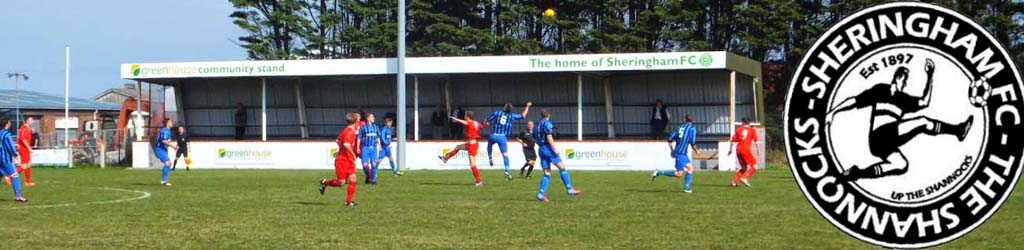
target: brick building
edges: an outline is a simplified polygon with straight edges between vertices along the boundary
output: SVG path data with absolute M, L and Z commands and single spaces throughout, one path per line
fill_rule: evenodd
M 63 121 L 65 105 L 63 96 L 54 95 L 24 90 L 6 90 L 0 92 L 0 116 L 13 119 L 12 128 L 16 128 L 21 125 L 25 118 L 31 117 L 37 121 L 33 126 L 34 131 L 39 134 L 39 141 L 37 147 L 46 148 L 62 144 L 64 134 L 63 127 L 59 122 Z M 89 129 L 113 128 L 115 120 L 120 110 L 120 105 L 80 98 L 68 98 L 69 117 L 71 121 L 69 131 L 70 137 L 74 138 Z M 20 120 L 14 118 L 20 115 Z

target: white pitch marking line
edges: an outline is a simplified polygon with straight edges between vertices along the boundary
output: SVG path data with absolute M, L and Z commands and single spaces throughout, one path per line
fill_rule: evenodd
M 106 204 L 115 203 L 127 202 L 137 200 L 149 198 L 151 195 L 151 193 L 143 191 L 123 189 L 113 188 L 100 188 L 98 189 L 108 190 L 138 193 L 143 195 L 131 198 L 115 200 L 104 201 L 100 201 L 81 203 L 72 203 L 62 204 L 48 205 L 26 206 L 19 206 L 11 207 L 8 209 L 15 209 L 38 208 L 44 208 L 65 207 L 70 206 Z

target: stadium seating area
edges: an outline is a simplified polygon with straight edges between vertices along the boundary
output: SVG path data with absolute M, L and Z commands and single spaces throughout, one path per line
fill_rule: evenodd
M 592 73 L 583 76 L 583 131 L 585 139 L 610 139 L 605 101 L 611 101 L 615 139 L 648 139 L 651 107 L 656 99 L 663 99 L 669 107 L 672 123 L 669 127 L 680 124 L 685 113 L 693 113 L 706 139 L 727 136 L 730 129 L 729 122 L 728 71 L 683 71 Z M 568 73 L 549 73 L 544 74 L 472 74 L 419 76 L 419 107 L 421 136 L 430 133 L 430 116 L 438 104 L 444 107 L 459 106 L 483 116 L 498 109 L 506 102 L 512 102 L 518 110 L 529 100 L 536 105 L 527 119 L 539 120 L 540 108 L 549 108 L 562 136 L 574 136 L 578 133 L 576 125 L 577 75 Z M 300 139 L 299 101 L 305 106 L 306 122 L 310 138 L 332 138 L 340 128 L 344 113 L 362 109 L 379 115 L 394 111 L 395 99 L 394 76 L 347 76 L 341 77 L 267 78 L 268 137 L 279 139 Z M 183 120 L 196 138 L 227 138 L 234 134 L 234 113 L 238 103 L 245 104 L 248 112 L 248 136 L 255 137 L 259 135 L 261 97 L 259 80 L 251 78 L 186 79 L 177 89 Z M 753 78 L 737 73 L 736 101 L 737 117 L 754 117 Z M 409 116 L 413 115 L 414 77 L 409 77 Z M 610 88 L 605 88 L 606 80 Z

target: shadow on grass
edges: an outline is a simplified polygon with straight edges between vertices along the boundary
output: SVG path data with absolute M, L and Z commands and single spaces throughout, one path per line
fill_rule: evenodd
M 632 192 L 652 193 L 663 193 L 670 192 L 669 190 L 661 189 L 626 189 L 623 191 Z
M 475 185 L 471 183 L 455 182 L 427 182 L 425 183 L 421 183 L 422 185 L 441 186 L 470 186 Z
M 300 205 L 315 206 L 323 206 L 330 205 L 330 204 L 322 202 L 314 202 L 300 201 L 294 203 Z
M 735 187 L 730 184 L 704 184 L 699 186 L 708 187 L 723 188 L 721 187 L 728 188 L 736 188 L 740 186 L 746 187 L 742 185 L 744 184 L 739 184 L 739 186 Z
M 156 183 L 133 183 L 129 185 L 138 186 L 163 186 L 162 184 Z
M 16 202 L 14 197 L 13 196 L 13 195 L 6 194 L 2 196 L 4 197 L 0 199 L 0 204 L 12 204 L 10 208 L 16 207 L 17 206 L 21 206 L 24 204 L 29 204 L 32 202 Z M 30 197 L 26 195 L 25 198 L 32 198 Z M 7 208 L 9 207 L 2 207 L 4 208 L 0 208 L 0 209 Z

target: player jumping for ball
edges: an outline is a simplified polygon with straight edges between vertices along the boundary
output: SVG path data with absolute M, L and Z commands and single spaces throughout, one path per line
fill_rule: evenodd
M 924 69 L 927 78 L 922 96 L 918 97 L 912 96 L 905 91 L 910 71 L 905 67 L 898 67 L 890 83 L 879 83 L 855 96 L 845 100 L 830 111 L 826 116 L 826 125 L 831 125 L 835 115 L 841 112 L 862 108 L 871 108 L 871 129 L 868 140 L 871 154 L 879 158 L 880 162 L 864 167 L 853 166 L 841 173 L 847 180 L 852 181 L 863 179 L 902 175 L 908 171 L 908 161 L 899 148 L 922 133 L 930 136 L 947 135 L 953 135 L 960 141 L 964 140 L 972 124 L 973 117 L 969 117 L 966 121 L 955 125 L 914 114 L 927 108 L 930 104 L 931 93 L 935 66 L 932 60 L 927 58 Z
M 475 179 L 475 186 L 482 186 L 482 181 L 476 162 L 476 158 L 478 151 L 479 130 L 484 126 L 475 120 L 474 119 L 474 112 L 470 111 L 465 112 L 466 121 L 453 116 L 450 117 L 452 120 L 464 125 L 465 129 L 466 143 L 457 145 L 451 152 L 444 156 L 438 156 L 444 164 L 453 157 L 461 150 L 467 150 L 470 166 Z
M 540 161 L 544 174 L 540 182 L 539 192 L 536 197 L 537 201 L 548 202 L 546 193 L 551 177 L 551 164 L 555 165 L 559 170 L 561 179 L 565 185 L 566 191 L 569 196 L 579 195 L 581 192 L 572 186 L 569 174 L 564 163 L 560 157 L 558 148 L 554 140 L 554 126 L 550 120 L 551 112 L 545 109 L 541 114 L 542 119 L 537 125 L 534 130 L 533 135 L 539 147 Z
M 347 190 L 346 205 L 352 207 L 356 206 L 354 199 L 356 191 L 357 180 L 355 163 L 355 159 L 357 155 L 357 123 L 360 119 L 359 113 L 350 113 L 345 116 L 347 125 L 336 139 L 339 149 L 335 159 L 335 163 L 336 179 L 321 179 L 319 191 L 322 196 L 327 186 L 340 187 L 347 184 Z
M 487 149 L 487 153 L 491 167 L 494 165 L 492 157 L 493 147 L 497 143 L 502 154 L 506 178 L 511 181 L 512 177 L 510 170 L 510 164 L 508 156 L 508 149 L 507 145 L 508 139 L 512 132 L 512 128 L 515 121 L 524 119 L 527 115 L 532 104 L 531 102 L 527 102 L 525 108 L 521 114 L 516 113 L 512 113 L 513 107 L 511 103 L 506 103 L 502 110 L 496 111 L 487 117 L 486 121 L 487 125 L 492 125 L 492 133 L 489 135 Z

